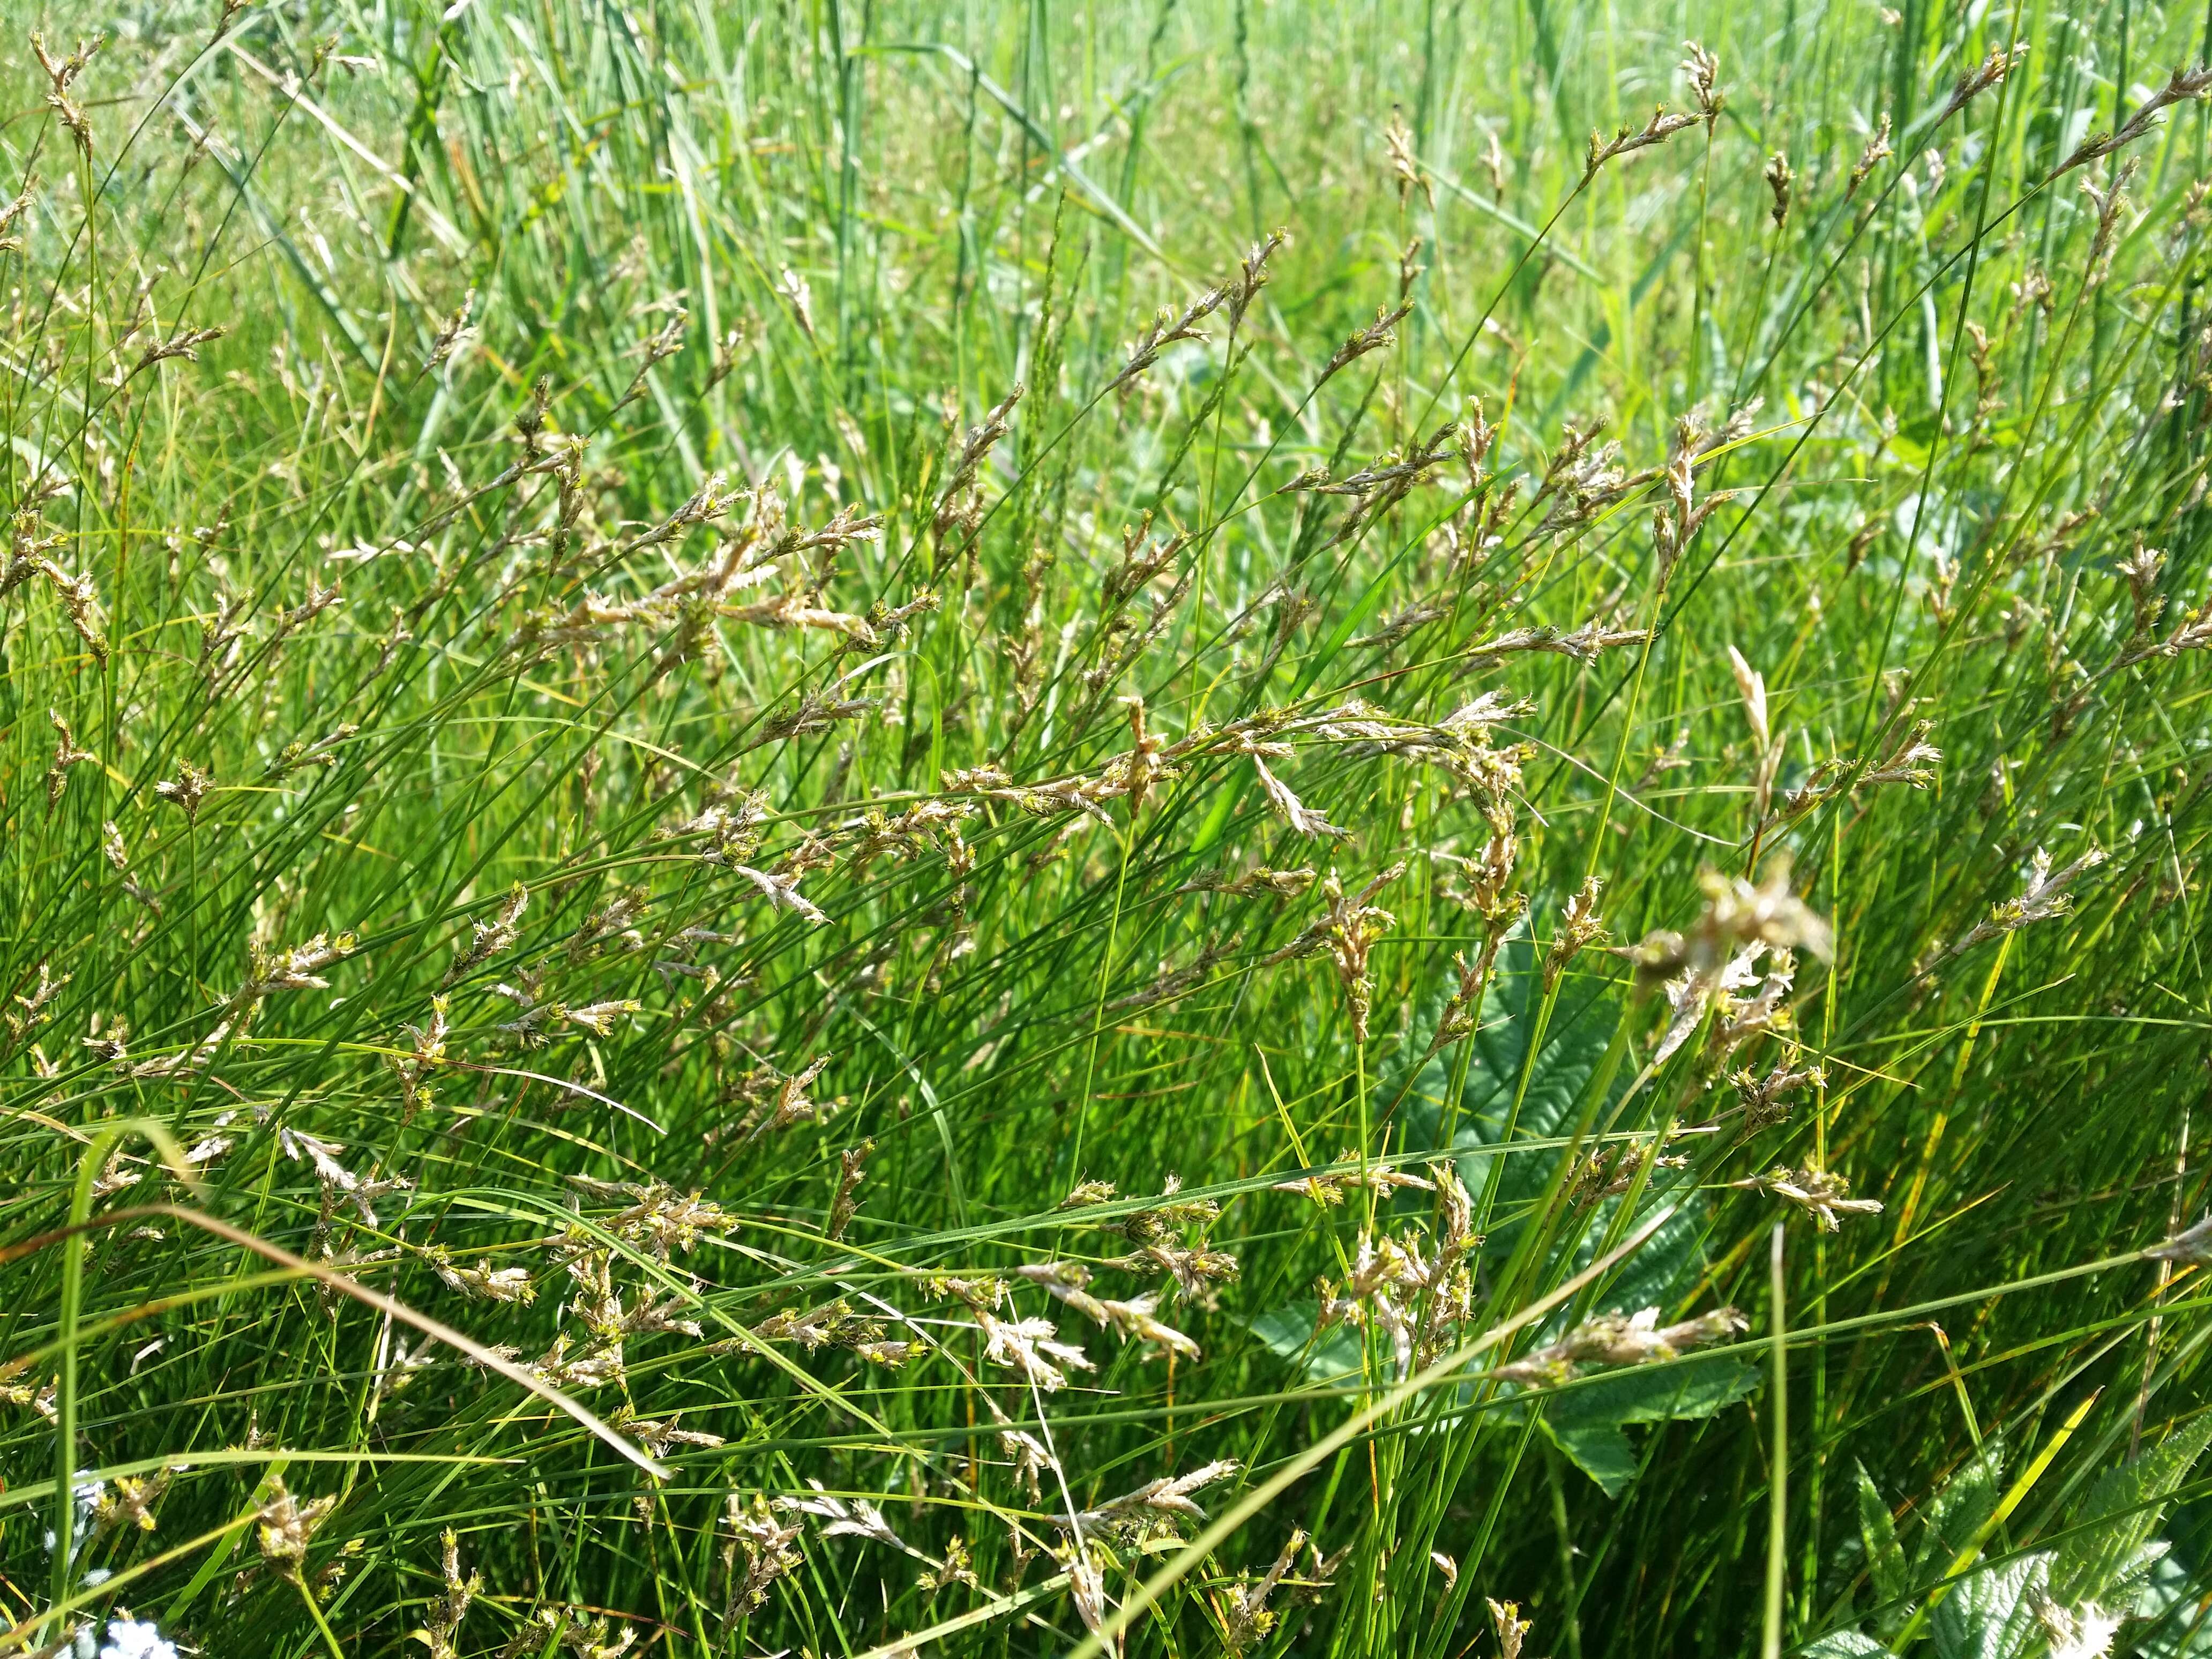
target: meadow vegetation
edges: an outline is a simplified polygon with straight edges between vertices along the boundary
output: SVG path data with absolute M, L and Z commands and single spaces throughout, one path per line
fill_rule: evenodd
M 2158 4 L 1760 4 L 646 0 L 58 0 L 0 8 L 0 1653 L 104 1659 L 953 1654 L 2166 1656 L 2212 1653 L 2203 1097 L 2212 1018 L 2201 862 L 2212 823 L 2212 330 L 2206 21 Z

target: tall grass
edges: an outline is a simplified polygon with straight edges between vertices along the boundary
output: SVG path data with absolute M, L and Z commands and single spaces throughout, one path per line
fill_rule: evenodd
M 2208 791 L 2206 132 L 2203 24 L 2161 8 L 1472 5 L 752 6 L 297 3 L 9 13 L 8 307 L 0 337 L 6 1040 L 0 1052 L 0 1652 L 248 1655 L 1097 1653 L 2177 1655 L 2212 1650 L 2203 1261 Z

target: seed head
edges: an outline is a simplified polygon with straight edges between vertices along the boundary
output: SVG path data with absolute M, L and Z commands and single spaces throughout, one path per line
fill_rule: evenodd
M 1889 113 L 1886 111 L 1881 113 L 1874 130 L 1850 173 L 1847 190 L 1847 196 L 1854 196 L 1877 166 L 1894 155 L 1891 143 L 1892 121 Z
M 2096 134 L 2086 140 L 2048 175 L 2051 179 L 2110 155 L 2146 135 L 2156 126 L 2162 111 L 2179 102 L 2203 99 L 2212 89 L 2212 66 L 2200 65 L 2193 69 L 2173 68 L 2166 85 L 2150 94 L 2114 132 Z
M 301 1504 L 288 1491 L 280 1475 L 268 1478 L 271 1496 L 260 1510 L 258 1519 L 258 1538 L 263 1558 L 277 1575 L 295 1584 L 302 1583 L 301 1571 L 311 1540 L 338 1504 L 337 1496 L 327 1495 Z
M 1719 64 L 1717 55 L 1693 41 L 1684 42 L 1686 57 L 1680 66 L 1689 81 L 1699 115 L 1711 134 L 1725 102 L 1724 94 L 1718 85 Z
M 1777 150 L 1770 158 L 1763 175 L 1772 196 L 1771 217 L 1778 230 L 1784 226 L 1789 217 L 1796 175 L 1784 152 Z
M 1595 129 L 1590 132 L 1582 183 L 1586 185 L 1604 165 L 1616 157 L 1658 145 L 1674 134 L 1699 123 L 1705 116 L 1668 112 L 1663 106 L 1655 106 L 1654 113 L 1640 131 L 1622 125 L 1611 140 L 1604 140 Z

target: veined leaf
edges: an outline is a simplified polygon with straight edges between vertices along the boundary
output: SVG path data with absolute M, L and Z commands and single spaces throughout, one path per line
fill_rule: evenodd
M 2063 1606 L 2105 1598 L 2161 1522 L 2165 1500 L 2181 1485 L 2212 1437 L 2212 1415 L 2205 1415 L 2174 1431 L 2162 1443 L 2134 1461 L 2106 1471 L 2092 1486 L 2084 1502 L 2082 1518 L 2095 1518 L 2096 1524 L 2062 1544 L 2051 1572 L 2051 1593 Z
M 1936 1611 L 1929 1625 L 1936 1659 L 2018 1659 L 2048 1635 L 2033 1605 L 2039 1595 L 2046 1594 L 2052 1553 L 2042 1551 L 1975 1571 L 1957 1583 Z
M 1884 1603 L 1900 1601 L 1908 1590 L 1907 1562 L 1889 1508 L 1862 1464 L 1855 1469 L 1859 1524 L 1874 1594 Z

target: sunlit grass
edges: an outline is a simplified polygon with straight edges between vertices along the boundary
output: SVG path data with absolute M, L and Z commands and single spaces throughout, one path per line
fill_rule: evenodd
M 2201 1266 L 2207 997 L 2197 854 L 2208 825 L 2203 76 L 2190 21 L 2149 12 L 1617 14 L 1588 8 L 646 9 L 483 3 L 17 15 L 8 46 L 9 311 L 0 320 L 8 1007 L 0 1061 L 12 1180 L 0 1193 L 0 1653 L 457 1655 L 1132 1653 L 2177 1655 L 2209 1650 Z

